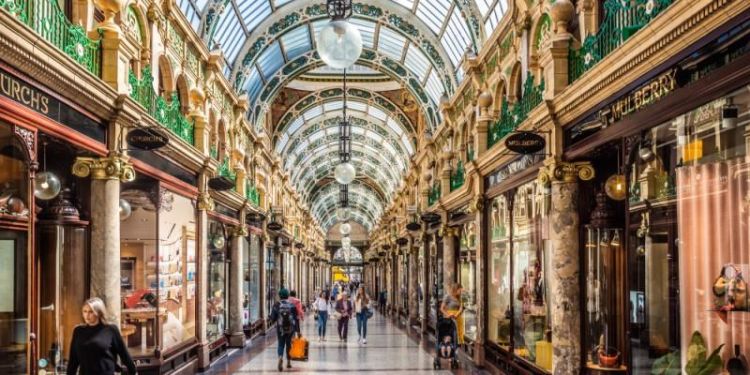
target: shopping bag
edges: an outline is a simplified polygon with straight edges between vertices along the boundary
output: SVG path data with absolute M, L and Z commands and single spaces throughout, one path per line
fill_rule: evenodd
M 288 354 L 290 360 L 299 361 L 308 361 L 309 342 L 305 338 L 300 335 L 292 338 L 291 343 L 291 347 Z

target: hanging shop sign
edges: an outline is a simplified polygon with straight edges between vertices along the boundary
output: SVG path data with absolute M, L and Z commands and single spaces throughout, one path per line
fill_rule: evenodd
M 149 151 L 160 149 L 169 143 L 169 138 L 165 132 L 157 128 L 137 128 L 129 131 L 126 137 L 126 140 L 129 146 L 142 150 Z
M 546 142 L 543 136 L 533 132 L 523 131 L 519 131 L 508 136 L 505 141 L 505 145 L 507 149 L 515 153 L 525 155 L 537 153 L 545 149 Z
M 656 102 L 673 91 L 677 88 L 677 69 L 673 68 L 650 81 L 604 108 L 598 113 L 598 117 L 603 123 L 608 125 L 618 121 L 630 114 L 640 110 Z

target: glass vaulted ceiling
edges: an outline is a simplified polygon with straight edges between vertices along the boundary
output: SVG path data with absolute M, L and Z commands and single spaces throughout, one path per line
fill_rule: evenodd
M 436 106 L 444 93 L 451 94 L 463 77 L 461 63 L 467 50 L 477 50 L 484 35 L 490 35 L 508 9 L 508 0 L 372 0 L 361 2 L 354 0 L 355 12 L 351 22 L 360 30 L 365 50 L 377 54 L 380 63 L 359 67 L 365 71 L 389 74 L 382 66 L 385 58 L 393 60 L 391 71 L 404 67 L 408 72 L 404 85 L 416 86 L 428 96 L 420 102 L 423 106 L 429 101 Z M 325 24 L 324 1 L 294 0 L 176 0 L 178 6 L 196 31 L 211 48 L 221 47 L 226 61 L 224 73 L 239 91 L 248 93 L 253 109 L 261 92 L 265 92 L 290 62 L 315 50 L 315 35 Z M 348 106 L 352 127 L 352 161 L 358 170 L 358 178 L 348 187 L 352 219 L 369 229 L 373 226 L 398 187 L 413 155 L 415 134 L 411 125 L 399 122 L 397 116 L 369 103 L 350 100 Z M 339 189 L 331 174 L 338 161 L 338 126 L 343 105 L 340 99 L 311 107 L 283 125 L 284 129 L 273 129 L 276 152 L 281 156 L 294 186 L 308 204 L 318 221 L 327 229 L 336 222 L 335 212 Z M 337 74 L 332 69 L 309 67 L 312 73 Z M 331 82 L 332 87 L 338 87 L 341 82 Z M 273 97 L 264 100 L 270 104 Z

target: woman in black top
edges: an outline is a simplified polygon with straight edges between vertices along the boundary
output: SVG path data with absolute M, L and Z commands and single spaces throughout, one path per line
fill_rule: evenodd
M 67 375 L 76 375 L 79 371 L 80 375 L 111 375 L 121 370 L 117 362 L 118 355 L 130 374 L 136 374 L 136 367 L 127 350 L 117 326 L 105 324 L 106 308 L 102 300 L 98 298 L 91 298 L 82 306 L 82 313 L 85 324 L 77 326 L 74 330 L 71 345 L 71 351 L 67 371 Z

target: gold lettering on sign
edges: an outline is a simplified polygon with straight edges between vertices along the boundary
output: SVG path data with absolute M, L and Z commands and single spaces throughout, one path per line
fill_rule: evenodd
M 0 91 L 3 95 L 36 111 L 47 115 L 49 111 L 49 98 L 44 94 L 35 88 L 25 83 L 18 80 L 13 77 L 2 72 L 0 72 Z
M 677 87 L 676 76 L 677 69 L 672 69 L 651 81 L 599 111 L 598 117 L 603 122 L 608 125 L 620 120 L 624 117 L 654 103 L 670 93 Z

